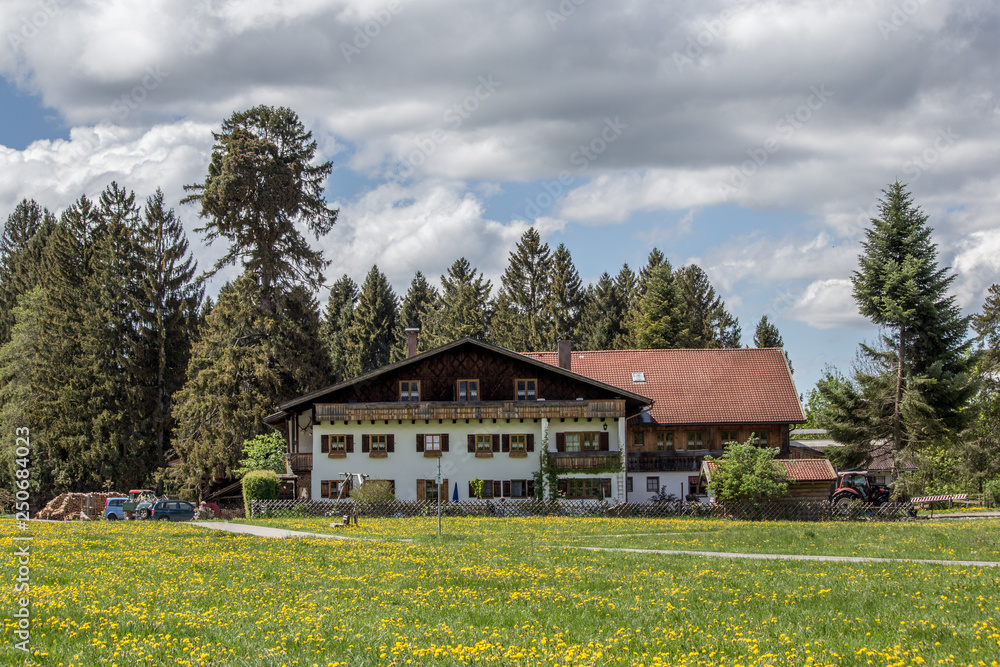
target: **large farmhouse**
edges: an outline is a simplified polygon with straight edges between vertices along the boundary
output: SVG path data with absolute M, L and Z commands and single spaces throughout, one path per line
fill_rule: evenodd
M 705 454 L 720 454 L 725 443 L 756 436 L 762 446 L 777 447 L 787 456 L 789 424 L 805 421 L 783 353 L 779 349 L 572 351 L 565 341 L 556 353 L 521 354 L 468 338 L 417 355 L 415 332 L 410 330 L 410 357 L 362 376 L 288 401 L 264 421 L 287 434 L 291 469 L 299 476 L 299 497 L 334 498 L 343 493 L 344 472 L 392 481 L 398 499 L 411 500 L 532 497 L 543 450 L 550 451 L 560 498 L 643 502 L 663 491 L 683 497 L 697 490 L 698 471 Z M 442 484 L 436 483 L 440 463 Z

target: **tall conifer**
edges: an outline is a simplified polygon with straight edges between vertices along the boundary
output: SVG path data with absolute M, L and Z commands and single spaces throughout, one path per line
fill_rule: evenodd
M 348 333 L 354 318 L 354 313 L 359 293 L 356 283 L 345 273 L 331 288 L 323 322 L 320 329 L 320 336 L 325 346 L 330 361 L 332 382 L 337 383 L 352 377 L 350 364 L 351 346 Z

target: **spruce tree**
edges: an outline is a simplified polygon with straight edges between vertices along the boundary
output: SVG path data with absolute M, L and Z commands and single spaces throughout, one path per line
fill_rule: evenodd
M 559 340 L 565 338 L 573 339 L 576 335 L 583 309 L 584 293 L 581 280 L 570 253 L 564 244 L 560 244 L 552 255 L 551 266 L 548 279 L 549 291 L 548 299 L 545 305 L 546 314 L 545 321 L 549 324 L 543 347 L 547 349 L 554 349 Z
M 612 344 L 612 349 L 628 349 L 636 347 L 638 343 L 637 330 L 639 320 L 641 316 L 640 311 L 641 301 L 636 276 L 626 262 L 615 278 L 615 286 L 622 303 L 622 320 Z
M 9 340 L 14 321 L 13 311 L 20 297 L 40 283 L 41 261 L 45 243 L 56 223 L 55 218 L 33 200 L 25 199 L 20 202 L 9 216 L 0 239 L 0 345 Z
M 491 338 L 497 345 L 521 351 L 538 351 L 545 348 L 549 324 L 546 318 L 547 312 L 545 307 L 549 300 L 549 266 L 551 255 L 548 245 L 543 243 L 538 232 L 532 227 L 525 232 L 509 256 L 508 265 L 500 279 L 501 283 L 494 309 L 498 325 Z
M 353 319 L 348 331 L 348 338 L 350 346 L 349 368 L 352 375 L 361 375 L 386 365 L 390 362 L 393 347 L 399 336 L 397 297 L 389 284 L 385 275 L 380 272 L 377 266 L 373 266 L 361 288 Z
M 427 312 L 433 311 L 440 297 L 436 288 L 430 284 L 421 272 L 417 271 L 410 284 L 401 306 L 400 313 L 400 329 L 410 328 L 425 329 L 425 317 Z M 397 361 L 406 357 L 407 351 L 407 339 L 405 335 L 400 335 L 394 348 L 393 361 Z M 424 336 L 418 336 L 418 351 L 422 352 L 427 350 L 427 342 Z
M 961 456 L 961 472 L 972 484 L 972 489 L 981 493 L 986 482 L 1000 478 L 1000 375 L 998 371 L 1000 367 L 1000 285 L 994 284 L 989 289 L 982 311 L 972 317 L 972 322 L 976 335 L 978 358 L 976 374 L 980 384 L 979 390 L 973 401 L 972 409 L 978 416 L 971 435 L 959 448 Z
M 301 283 L 318 290 L 326 263 L 321 251 L 311 248 L 299 230 L 301 224 L 318 238 L 329 232 L 337 218 L 337 211 L 328 207 L 323 195 L 326 180 L 332 171 L 332 162 L 314 163 L 317 145 L 293 111 L 284 107 L 276 108 L 262 105 L 234 114 L 224 122 L 220 133 L 213 133 L 215 141 L 208 173 L 203 183 L 184 186 L 192 194 L 183 201 L 199 204 L 201 216 L 209 221 L 197 231 L 205 231 L 209 243 L 223 237 L 230 243 L 227 252 L 217 263 L 214 270 L 239 263 L 258 284 L 255 302 L 266 311 L 271 311 L 275 293 Z
M 425 319 L 428 331 L 428 343 L 431 348 L 445 344 L 464 337 L 486 340 L 491 332 L 491 312 L 489 300 L 492 284 L 463 257 L 453 262 L 446 275 L 441 276 L 442 291 L 441 298 L 435 308 L 428 310 Z
M 320 337 L 324 344 L 331 367 L 331 381 L 336 384 L 354 376 L 351 373 L 351 345 L 348 335 L 354 317 L 354 313 L 359 293 L 356 283 L 345 273 L 331 288 L 323 322 L 320 329 Z
M 793 369 L 787 352 L 784 348 L 784 343 L 777 326 L 771 323 L 766 313 L 758 323 L 754 335 L 754 347 L 759 348 L 782 348 L 790 371 Z
M 584 350 L 601 350 L 614 349 L 615 341 L 626 334 L 623 328 L 625 316 L 625 302 L 615 282 L 605 271 L 594 285 L 589 286 L 584 296 L 584 303 L 575 347 Z
M 698 265 L 692 264 L 681 268 L 674 273 L 682 295 L 689 318 L 690 343 L 692 347 L 711 348 L 740 347 L 741 333 L 738 320 L 725 309 L 725 304 L 717 294 L 706 273 Z
M 669 262 L 665 261 L 651 271 L 645 293 L 640 303 L 638 320 L 635 332 L 636 340 L 642 348 L 678 348 L 689 347 L 688 315 L 685 310 L 682 296 Z

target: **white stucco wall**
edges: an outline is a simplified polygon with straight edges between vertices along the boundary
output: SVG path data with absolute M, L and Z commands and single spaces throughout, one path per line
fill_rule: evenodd
M 548 426 L 550 451 L 555 451 L 555 432 L 605 431 L 609 432 L 609 450 L 619 451 L 619 428 L 617 419 L 533 420 L 506 420 L 479 420 L 437 421 L 356 423 L 326 422 L 313 426 L 311 436 L 313 459 L 311 482 L 312 499 L 320 499 L 322 480 L 340 480 L 342 472 L 367 474 L 372 479 L 389 479 L 395 481 L 396 497 L 401 500 L 416 500 L 418 479 L 436 479 L 438 459 L 416 451 L 416 434 L 449 434 L 449 451 L 441 454 L 441 475 L 449 481 L 448 498 L 452 499 L 456 482 L 460 501 L 469 499 L 469 482 L 475 479 L 506 480 L 531 480 L 540 467 L 539 456 L 544 438 L 544 427 Z M 535 451 L 527 453 L 527 457 L 512 457 L 506 452 L 495 452 L 492 457 L 480 457 L 468 452 L 467 436 L 471 434 L 493 434 L 533 434 Z M 331 458 L 321 452 L 320 437 L 324 435 L 354 435 L 354 452 L 342 457 Z M 391 434 L 395 436 L 394 451 L 383 458 L 374 458 L 362 452 L 362 435 Z M 594 475 L 565 473 L 559 477 L 572 478 L 612 477 L 612 502 L 617 502 L 624 491 L 624 475 L 605 473 Z M 301 435 L 299 452 L 309 452 L 306 433 Z
M 658 496 L 657 492 L 647 492 L 647 478 L 653 477 L 658 478 L 660 488 L 665 488 L 667 494 L 673 493 L 678 499 L 683 500 L 690 491 L 688 476 L 698 475 L 697 471 L 683 472 L 629 472 L 628 476 L 633 479 L 633 491 L 628 494 L 629 503 L 643 503 L 651 500 Z

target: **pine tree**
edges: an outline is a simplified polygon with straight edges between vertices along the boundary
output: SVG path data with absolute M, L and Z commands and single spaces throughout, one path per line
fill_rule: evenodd
M 669 262 L 665 261 L 650 272 L 646 290 L 639 307 L 639 315 L 635 336 L 640 346 L 644 348 L 681 348 L 689 346 L 688 316 L 684 308 L 684 302 Z
M 0 345 L 9 340 L 14 321 L 13 310 L 21 296 L 39 284 L 42 254 L 46 240 L 56 223 L 52 214 L 42 208 L 33 200 L 24 199 L 8 218 L 0 239 Z
M 353 376 L 350 363 L 351 349 L 348 333 L 353 321 L 355 308 L 359 293 L 356 283 L 345 274 L 332 286 L 320 331 L 320 337 L 325 346 L 330 363 L 332 382 L 339 383 Z
M 612 349 L 628 349 L 635 348 L 638 343 L 637 329 L 640 318 L 641 297 L 639 293 L 636 276 L 626 262 L 615 278 L 615 286 L 622 303 L 622 322 L 616 327 L 618 330 L 612 343 Z
M 973 401 L 972 409 L 978 416 L 970 438 L 963 442 L 959 449 L 961 456 L 961 472 L 972 485 L 974 490 L 981 493 L 986 482 L 1000 478 L 1000 376 L 997 371 L 1000 366 L 1000 285 L 994 284 L 989 288 L 982 312 L 973 316 L 972 321 L 978 346 L 978 359 L 976 375 L 980 383 L 980 388 Z
M 302 224 L 318 237 L 329 232 L 337 218 L 337 211 L 329 208 L 323 196 L 326 179 L 332 171 L 332 162 L 313 164 L 317 145 L 293 111 L 284 107 L 257 106 L 234 114 L 222 124 L 222 132 L 213 134 L 215 142 L 208 174 L 203 183 L 184 186 L 192 194 L 183 201 L 200 204 L 200 216 L 209 220 L 199 231 L 205 231 L 209 244 L 220 237 L 229 241 L 229 248 L 213 270 L 239 263 L 258 284 L 256 302 L 266 311 L 270 312 L 276 292 L 301 283 L 318 290 L 326 263 L 320 250 L 313 250 L 297 228 Z
M 525 232 L 509 256 L 508 265 L 501 277 L 501 284 L 494 307 L 494 311 L 499 325 L 493 333 L 492 340 L 500 346 L 521 351 L 538 351 L 545 347 L 549 324 L 546 319 L 546 305 L 549 299 L 549 266 L 551 255 L 548 245 L 542 242 L 539 234 L 533 226 Z
M 956 440 L 966 432 L 975 415 L 967 407 L 977 388 L 970 371 L 975 358 L 969 352 L 971 341 L 966 340 L 969 320 L 962 317 L 953 298 L 946 294 L 954 276 L 938 266 L 936 245 L 932 243 L 926 215 L 913 202 L 905 187 L 897 181 L 886 189 L 878 207 L 879 215 L 866 232 L 859 270 L 851 277 L 860 311 L 886 332 L 877 346 L 863 345 L 850 390 L 833 393 L 830 398 L 837 411 L 838 425 L 833 433 L 865 446 L 885 441 L 893 452 Z
M 768 316 L 765 314 L 758 323 L 754 335 L 754 347 L 759 348 L 782 348 L 790 371 L 793 369 L 787 351 L 784 350 L 784 343 L 777 326 L 770 322 Z
M 429 283 L 421 272 L 417 271 L 402 302 L 400 313 L 400 325 L 401 329 L 416 328 L 422 331 L 426 328 L 425 319 L 426 313 L 434 310 L 440 297 L 435 287 Z M 405 335 L 400 335 L 394 348 L 393 361 L 399 361 L 407 356 L 407 339 Z M 425 337 L 418 336 L 418 351 L 422 352 L 428 350 Z
M 373 266 L 362 285 L 352 322 L 348 331 L 348 339 L 350 343 L 350 372 L 354 375 L 361 375 L 386 365 L 390 362 L 393 346 L 399 337 L 398 312 L 397 298 L 385 275 L 380 272 L 377 266 Z
M 165 209 L 163 192 L 157 188 L 156 193 L 147 199 L 143 218 L 137 230 L 137 240 L 140 250 L 140 300 L 136 307 L 139 323 L 139 346 L 142 356 L 140 414 L 146 417 L 140 435 L 155 443 L 155 460 L 158 465 L 164 465 L 173 427 L 172 413 L 172 396 L 183 384 L 192 342 L 199 323 L 199 308 L 203 291 L 194 281 L 196 268 L 182 225 L 172 209 Z
M 685 308 L 689 316 L 688 328 L 690 333 L 689 341 L 692 347 L 709 348 L 741 347 L 741 333 L 738 320 L 725 310 L 725 304 L 717 294 L 706 273 L 698 265 L 692 264 L 682 268 L 675 272 L 676 279 L 685 303 Z
M 319 337 L 318 304 L 301 285 L 276 295 L 274 312 L 264 312 L 254 304 L 259 286 L 254 276 L 245 275 L 222 289 L 192 350 L 185 385 L 174 398 L 175 433 L 173 446 L 183 460 L 183 479 L 185 492 L 204 496 L 218 475 L 232 476 L 238 467 L 245 441 L 266 431 L 262 419 L 280 403 L 293 397 L 316 389 L 327 383 L 330 372 L 329 361 Z
M 589 350 L 601 350 L 614 349 L 615 340 L 628 334 L 622 329 L 625 317 L 625 303 L 616 283 L 607 273 L 603 273 L 595 285 L 590 286 L 585 293 L 577 343 L 578 349 Z
M 558 341 L 565 338 L 574 339 L 583 310 L 584 292 L 580 278 L 569 251 L 564 244 L 560 244 L 552 256 L 551 267 L 548 280 L 549 294 L 545 307 L 546 312 L 545 321 L 549 324 L 543 345 L 547 349 L 554 349 Z
M 428 331 L 428 343 L 431 348 L 445 344 L 464 337 L 486 340 L 491 332 L 491 313 L 489 299 L 492 286 L 464 257 L 453 262 L 446 275 L 441 276 L 442 294 L 437 307 L 432 310 L 428 310 L 425 319 Z

